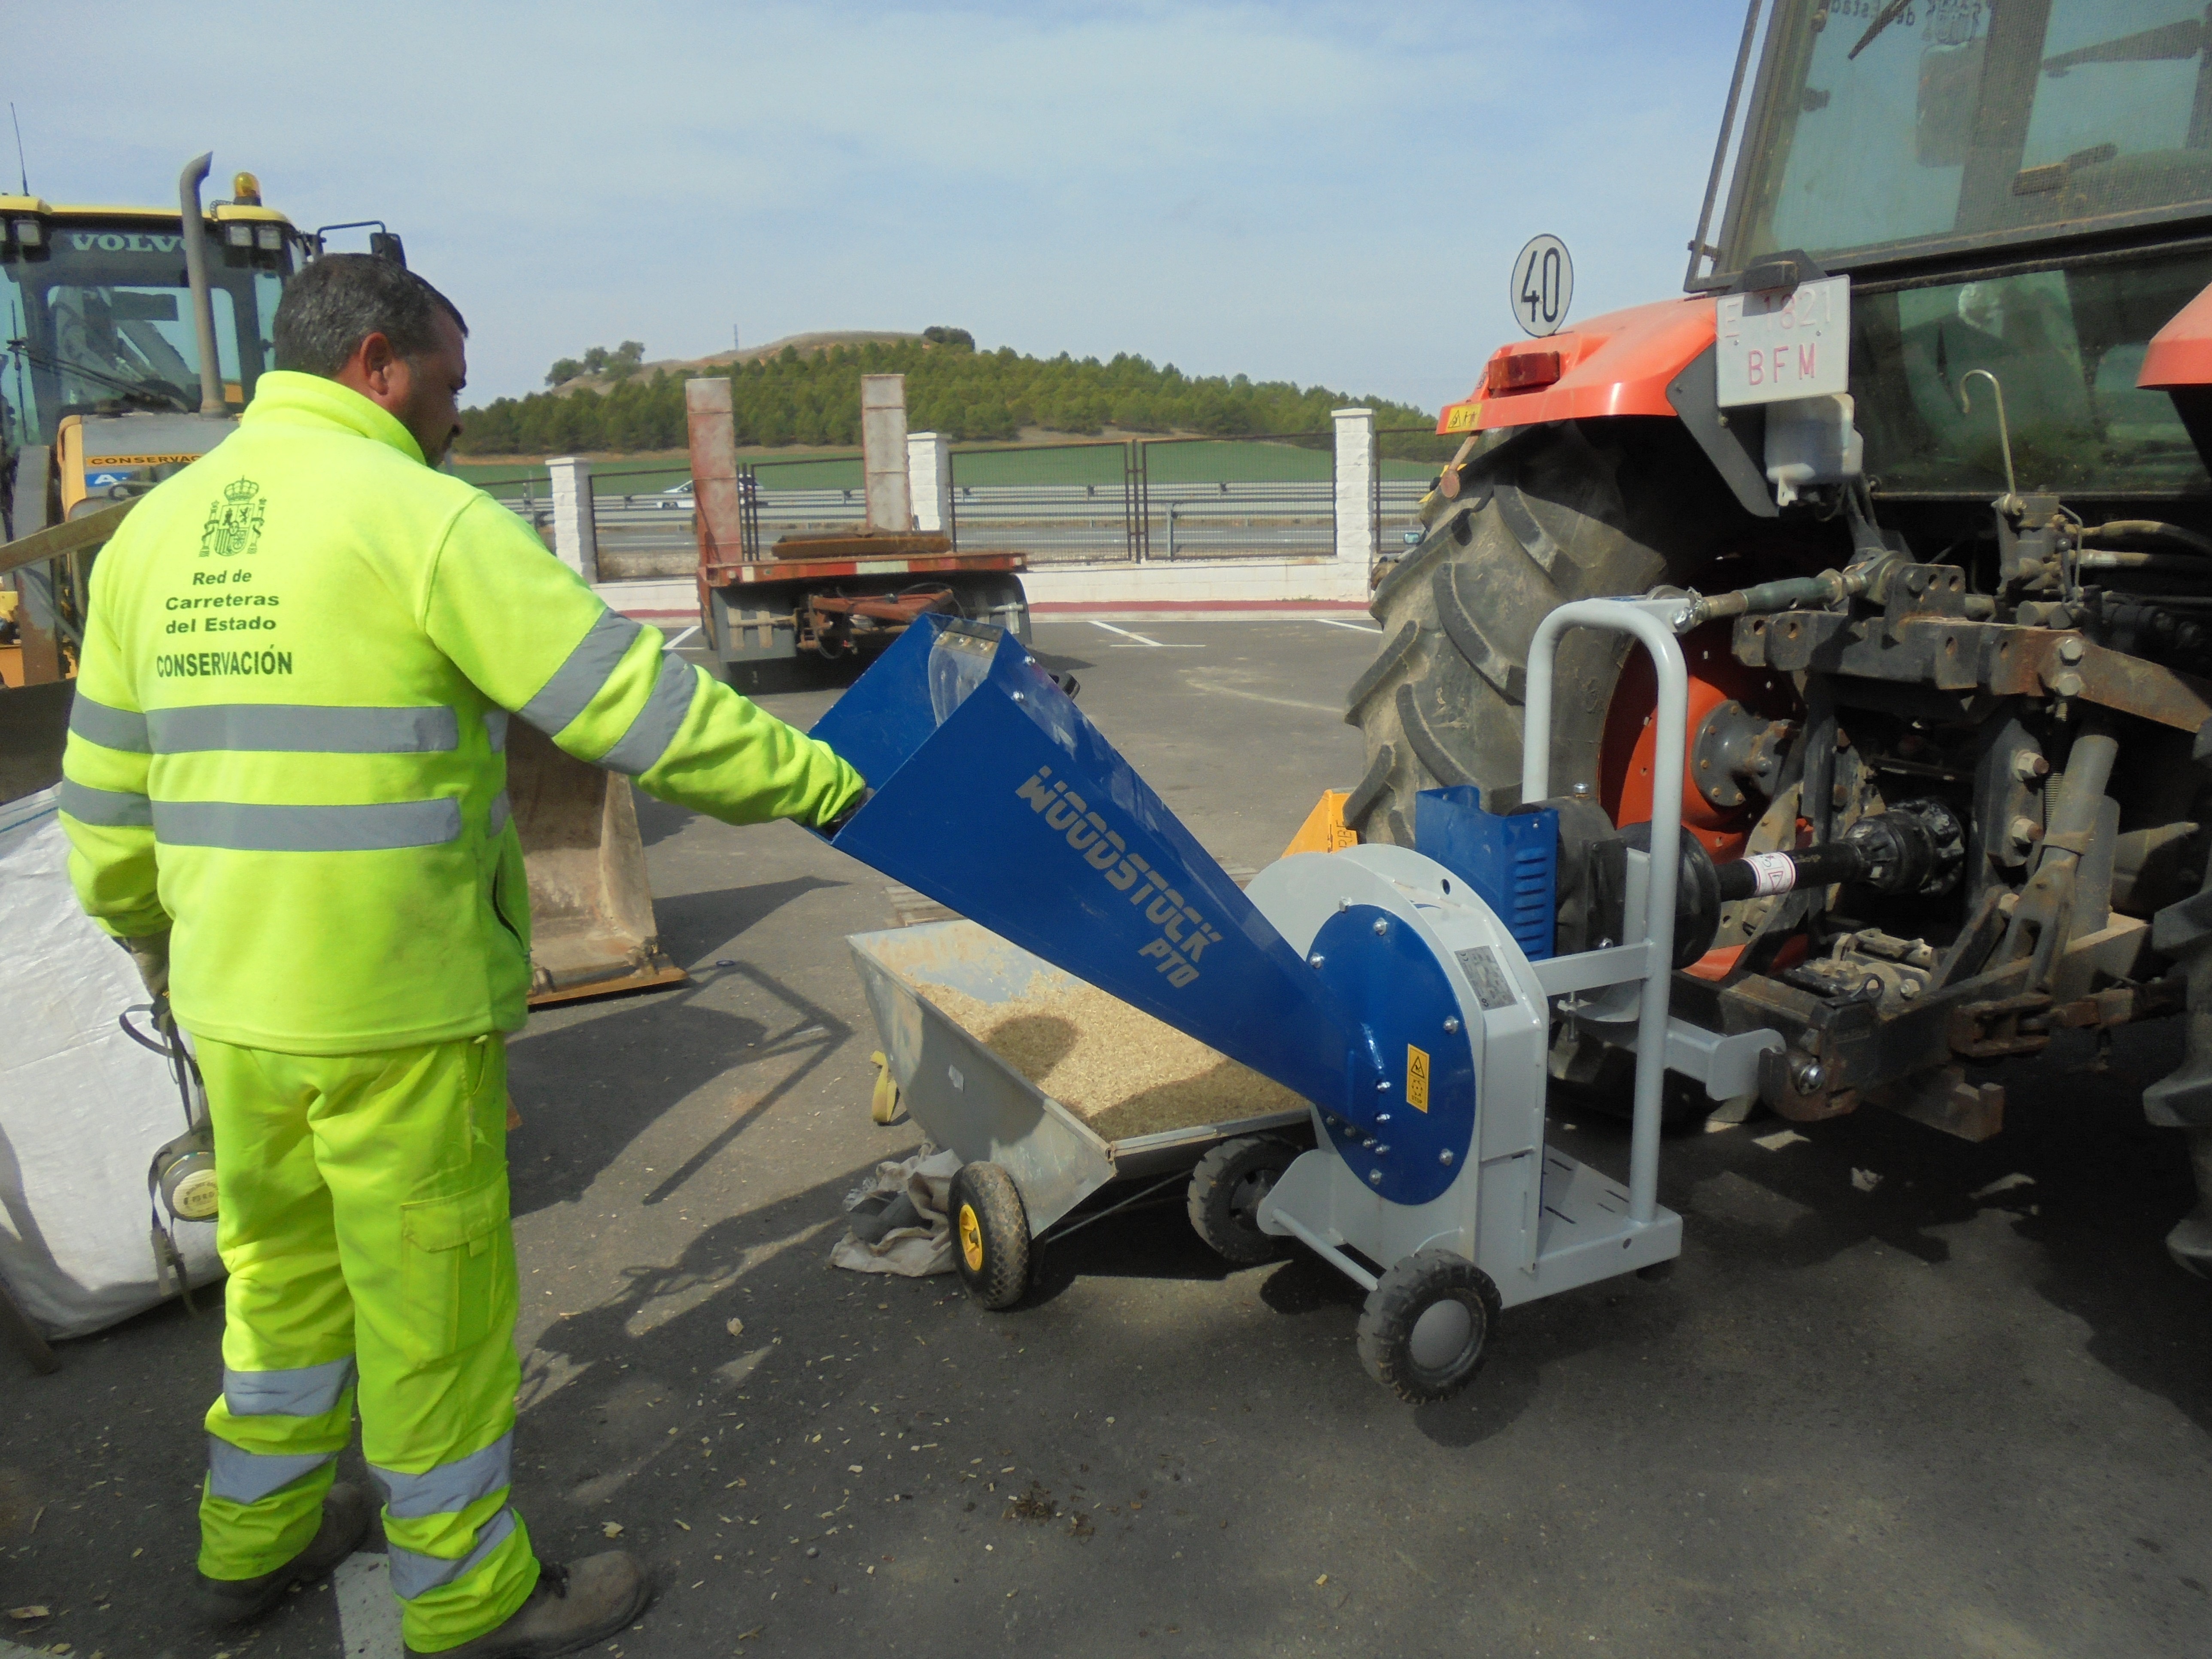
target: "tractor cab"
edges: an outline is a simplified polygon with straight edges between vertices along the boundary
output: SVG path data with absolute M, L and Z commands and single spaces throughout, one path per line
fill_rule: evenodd
M 2175 495 L 2204 489 L 2207 472 L 2171 396 L 2138 385 L 2152 337 L 2212 281 L 2212 247 L 2202 233 L 2212 210 L 2212 33 L 2196 0 L 2051 0 L 1839 3 L 1835 0 L 1778 0 L 1752 9 L 1687 279 L 1692 292 L 1741 289 L 1747 272 L 1786 251 L 1807 251 L 1820 271 L 1851 276 L 1851 384 L 1869 472 L 1891 495 L 1988 497 L 2006 486 L 2003 441 L 2008 435 L 2019 489 L 2078 496 Z M 2010 419 L 2002 435 L 1993 416 L 1999 395 Z

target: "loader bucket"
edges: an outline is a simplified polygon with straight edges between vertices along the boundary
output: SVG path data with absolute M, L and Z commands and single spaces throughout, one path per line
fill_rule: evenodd
M 526 860 L 532 921 L 532 1006 L 684 982 L 689 976 L 662 952 L 629 781 L 569 757 L 533 728 L 517 720 L 510 724 L 507 751 L 507 791 Z

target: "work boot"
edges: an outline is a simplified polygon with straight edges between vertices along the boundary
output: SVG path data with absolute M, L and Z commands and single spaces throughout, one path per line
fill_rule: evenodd
M 567 1565 L 541 1563 L 539 1579 L 525 1603 L 499 1627 L 454 1647 L 440 1650 L 436 1659 L 553 1659 L 606 1638 L 635 1620 L 644 1610 L 652 1595 L 652 1583 L 641 1560 L 629 1551 L 614 1551 L 594 1555 Z
M 258 1577 L 240 1580 L 215 1579 L 198 1573 L 198 1603 L 208 1624 L 228 1626 L 252 1620 L 269 1612 L 295 1583 L 311 1582 L 330 1572 L 360 1547 L 376 1509 L 363 1490 L 352 1483 L 335 1481 L 325 1493 L 319 1529 L 308 1545 L 284 1565 Z

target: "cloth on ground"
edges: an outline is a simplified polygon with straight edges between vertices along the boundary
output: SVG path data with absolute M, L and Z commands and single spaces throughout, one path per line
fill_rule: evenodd
M 952 1270 L 952 1243 L 947 1211 L 951 1182 L 963 1164 L 957 1152 L 937 1152 L 927 1143 L 906 1160 L 879 1163 L 873 1174 L 844 1198 L 844 1208 L 856 1218 L 831 1251 L 831 1265 L 855 1271 L 921 1278 Z M 892 1224 L 871 1243 L 862 1236 L 886 1219 Z M 891 1211 L 910 1206 L 915 1213 L 912 1224 L 896 1224 L 906 1218 Z

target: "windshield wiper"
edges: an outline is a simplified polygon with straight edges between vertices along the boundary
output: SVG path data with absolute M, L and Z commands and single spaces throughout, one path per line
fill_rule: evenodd
M 165 383 L 127 380 L 73 360 L 64 360 L 20 339 L 7 342 L 9 349 L 21 356 L 37 368 L 59 374 L 66 374 L 104 386 L 115 392 L 119 402 L 141 401 L 155 406 L 168 406 L 186 413 L 198 413 L 197 406 Z
M 1901 16 L 1911 3 L 1913 0 L 1893 0 L 1881 14 L 1877 15 L 1847 55 L 1847 61 L 1855 60 L 1865 48 Z

